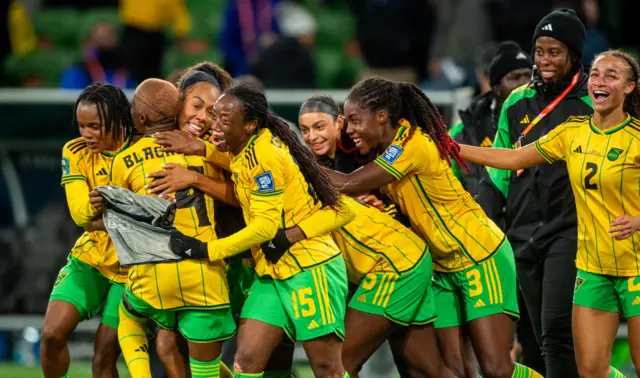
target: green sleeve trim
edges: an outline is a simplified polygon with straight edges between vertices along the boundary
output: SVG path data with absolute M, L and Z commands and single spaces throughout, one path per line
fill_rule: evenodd
M 464 125 L 462 121 L 459 121 L 459 122 L 455 124 L 450 128 L 449 132 L 449 136 L 453 139 L 454 139 L 463 131 L 464 127 Z
M 261 197 L 272 197 L 282 195 L 284 192 L 284 190 L 279 190 L 267 192 L 260 192 L 252 190 L 251 193 L 251 195 L 253 195 Z
M 403 174 L 397 170 L 385 161 L 380 157 L 379 157 L 374 160 L 375 163 L 384 169 L 390 174 L 398 180 L 400 180 L 403 178 Z
M 554 163 L 555 161 L 542 149 L 541 145 L 540 140 L 536 140 L 538 141 L 535 141 L 534 145 L 539 154 L 549 163 Z

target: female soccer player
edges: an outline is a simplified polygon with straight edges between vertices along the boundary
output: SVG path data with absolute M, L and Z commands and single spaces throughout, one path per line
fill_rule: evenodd
M 463 145 L 461 151 L 462 157 L 475 163 L 514 171 L 547 162 L 551 163 L 562 160 L 566 162 L 575 199 L 578 221 L 578 251 L 576 263 L 578 269 L 573 300 L 573 334 L 577 365 L 581 377 L 616 377 L 622 375 L 609 365 L 611 351 L 618 326 L 620 313 L 628 319 L 630 348 L 636 371 L 640 372 L 640 322 L 637 296 L 635 292 L 639 290 L 640 265 L 636 252 L 639 246 L 634 233 L 640 229 L 640 207 L 638 199 L 638 185 L 640 174 L 636 168 L 640 158 L 640 91 L 638 84 L 640 70 L 636 61 L 627 54 L 620 51 L 608 51 L 598 55 L 594 61 L 590 73 L 588 88 L 595 113 L 591 116 L 572 117 L 539 140 L 520 149 L 485 149 Z
M 221 261 L 184 260 L 186 261 L 141 264 L 131 267 L 121 311 L 121 320 L 118 331 L 121 346 L 130 371 L 134 377 L 144 377 L 149 375 L 148 355 L 144 347 L 147 341 L 140 331 L 141 318 L 151 318 L 161 329 L 178 331 L 187 339 L 190 358 L 190 369 L 193 377 L 219 377 L 221 345 L 223 341 L 233 336 L 236 328 L 229 306 L 228 289 L 226 281 L 226 264 Z M 203 158 L 159 151 L 161 146 L 155 144 L 150 132 L 175 129 L 179 106 L 179 91 L 168 82 L 157 79 L 148 79 L 137 88 L 132 103 L 132 117 L 138 129 L 144 130 L 147 134 L 114 159 L 111 184 L 123 187 L 140 194 L 146 194 L 147 172 L 158 171 L 165 163 L 180 163 L 191 169 L 211 175 L 209 166 Z M 195 188 L 174 193 L 176 208 L 174 227 L 181 232 L 203 240 L 215 239 L 214 205 L 211 199 Z
M 427 242 L 434 261 L 434 279 L 438 316 L 435 325 L 445 361 L 456 374 L 463 377 L 461 342 L 461 326 L 467 323 L 470 329 L 472 342 L 484 376 L 506 378 L 538 374 L 526 367 L 512 362 L 509 353 L 513 322 L 518 313 L 513 252 L 503 234 L 462 187 L 449 166 L 449 158 L 463 164 L 436 108 L 416 85 L 405 83 L 397 83 L 381 78 L 370 78 L 360 82 L 351 90 L 344 107 L 348 125 L 347 131 L 361 153 L 366 154 L 373 151 L 379 154 L 375 161 L 348 175 L 333 171 L 329 172 L 330 178 L 344 194 L 357 194 L 383 187 L 403 213 L 409 217 L 413 227 Z
M 218 169 L 210 169 L 211 176 L 183 167 L 182 165 L 169 163 L 164 166 L 164 170 L 150 173 L 148 177 L 154 179 L 149 184 L 149 193 L 167 194 L 186 189 L 192 186 L 211 196 L 215 201 L 216 233 L 218 237 L 224 237 L 236 232 L 245 226 L 238 200 L 235 195 L 233 182 L 226 178 L 226 173 Z M 223 91 L 231 87 L 232 80 L 228 73 L 213 63 L 203 62 L 187 69 L 179 81 L 181 108 L 178 118 L 179 129 L 195 138 L 210 140 L 213 120 L 213 106 Z M 249 253 L 236 256 L 230 259 L 227 273 L 232 313 L 238 318 L 254 276 L 252 259 Z M 274 352 L 265 369 L 265 378 L 289 378 L 291 374 L 291 366 L 294 350 L 292 345 L 282 343 Z M 173 340 L 167 339 L 167 349 L 159 348 L 158 353 L 167 357 L 163 361 L 166 367 L 169 362 L 178 358 Z M 162 345 L 163 337 L 168 332 L 159 332 L 157 342 Z
M 102 318 L 96 336 L 92 368 L 95 377 L 111 377 L 117 375 L 116 361 L 120 353 L 117 336 L 118 318 L 118 307 L 123 291 L 123 284 L 127 277 L 127 271 L 120 266 L 113 246 L 106 231 L 86 231 L 78 240 L 69 255 L 67 264 L 62 268 L 53 287 L 42 330 L 41 365 L 45 378 L 67 377 L 70 360 L 67 339 L 80 321 L 92 318 L 104 304 Z M 83 90 L 76 101 L 74 123 L 78 125 L 81 137 L 69 141 L 63 148 L 61 181 L 65 190 L 70 213 L 77 225 L 91 230 L 95 229 L 93 223 L 101 214 L 89 203 L 89 193 L 94 187 L 107 184 L 115 154 L 126 147 L 133 131 L 129 102 L 121 90 L 109 84 L 93 84 Z
M 226 238 L 204 243 L 177 236 L 172 242 L 172 249 L 181 256 L 198 258 L 207 257 L 213 261 L 225 258 L 252 248 L 257 276 L 242 310 L 235 365 L 236 377 L 262 376 L 267 360 L 285 334 L 292 340 L 302 342 L 315 375 L 319 377 L 338 377 L 347 376 L 341 361 L 341 356 L 347 283 L 344 261 L 330 235 L 319 236 L 294 244 L 277 263 L 269 262 L 258 246 L 274 237 L 279 227 L 291 227 L 325 206 L 338 207 L 339 194 L 314 160 L 310 152 L 302 145 L 283 120 L 268 111 L 267 101 L 262 93 L 249 85 L 240 85 L 225 91 L 216 104 L 213 137 L 215 148 L 208 147 L 206 156 L 211 160 L 220 161 L 220 155 L 228 156 L 238 199 L 241 204 L 247 225 L 244 229 Z M 344 211 L 344 220 L 337 227 L 344 225 L 353 215 Z
M 426 350 L 436 351 L 438 347 L 435 333 L 431 324 L 436 316 L 431 283 L 432 271 L 431 257 L 424 241 L 408 228 L 390 216 L 373 207 L 359 203 L 347 196 L 343 199 L 356 215 L 350 223 L 331 234 L 344 255 L 349 281 L 359 286 L 348 305 L 345 320 L 345 341 L 343 347 L 343 363 L 351 376 L 356 376 L 363 365 L 386 339 L 390 339 L 399 369 L 409 376 L 454 377 L 453 373 L 445 366 L 439 353 L 422 353 Z M 304 139 L 318 159 L 337 169 L 356 170 L 349 163 L 356 162 L 354 156 L 339 148 L 343 120 L 338 107 L 330 97 L 320 95 L 310 98 L 301 107 L 299 121 Z M 288 242 L 298 242 L 303 236 L 310 237 L 324 233 L 336 217 L 332 209 L 324 209 L 299 223 L 297 227 L 285 230 Z

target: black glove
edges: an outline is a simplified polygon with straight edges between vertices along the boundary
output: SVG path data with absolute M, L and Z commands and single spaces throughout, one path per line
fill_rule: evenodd
M 280 229 L 272 240 L 261 244 L 261 249 L 267 260 L 268 261 L 274 264 L 278 262 L 283 255 L 287 252 L 291 245 L 291 244 L 287 238 L 285 230 Z
M 169 244 L 171 251 L 177 255 L 184 258 L 191 258 L 195 259 L 208 258 L 208 253 L 207 244 L 196 239 L 184 235 L 178 231 L 172 231 Z

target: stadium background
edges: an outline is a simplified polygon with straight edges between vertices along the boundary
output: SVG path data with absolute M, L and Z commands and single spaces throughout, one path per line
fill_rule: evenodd
M 38 358 L 38 335 L 51 286 L 59 269 L 64 263 L 70 247 L 80 232 L 68 215 L 63 190 L 59 184 L 61 146 L 78 134 L 70 122 L 77 91 L 60 89 L 64 71 L 81 61 L 97 24 L 108 23 L 122 29 L 117 0 L 85 1 L 14 0 L 8 13 L 0 13 L 2 32 L 11 38 L 11 49 L 4 55 L 0 83 L 0 141 L 0 377 L 40 377 Z M 361 74 L 372 67 L 372 58 L 358 45 L 367 31 L 357 26 L 367 25 L 366 17 L 376 17 L 375 13 L 359 14 L 365 3 L 396 4 L 412 2 L 408 0 L 341 0 L 335 1 L 306 0 L 292 2 L 303 7 L 313 18 L 313 27 L 297 25 L 298 30 L 313 31 L 315 42 L 308 50 L 313 58 L 314 87 L 301 89 L 273 88 L 279 85 L 266 86 L 267 97 L 275 112 L 295 124 L 300 103 L 313 94 L 326 92 L 340 102 Z M 457 119 L 457 110 L 464 108 L 479 90 L 475 75 L 487 58 L 483 46 L 476 46 L 472 63 L 458 52 L 438 49 L 436 38 L 455 42 L 456 30 L 464 28 L 464 16 L 447 14 L 450 9 L 483 9 L 486 23 L 482 24 L 483 14 L 476 14 L 480 26 L 494 26 L 509 8 L 509 0 L 423 0 L 431 8 L 423 15 L 415 15 L 435 24 L 424 37 L 430 52 L 421 57 L 422 69 L 417 69 L 416 79 L 451 124 Z M 162 63 L 162 75 L 166 77 L 175 70 L 203 60 L 225 64 L 225 52 L 218 48 L 225 22 L 225 9 L 236 0 L 184 0 L 192 20 L 188 35 L 178 39 L 169 29 L 165 54 Z M 599 5 L 597 21 L 590 24 L 590 32 L 597 31 L 612 46 L 635 50 L 640 44 L 625 36 L 624 10 L 627 2 L 623 0 L 597 1 L 584 0 L 571 3 L 589 20 L 588 6 L 592 3 Z M 72 360 L 71 377 L 90 377 L 93 334 L 97 324 L 95 320 L 81 324 L 70 342 Z M 634 376 L 623 326 L 611 361 L 628 376 Z M 503 25 L 492 29 L 491 35 L 475 42 L 492 47 L 497 40 L 516 39 L 519 31 L 513 30 L 513 39 Z M 299 352 L 296 364 L 302 377 L 311 376 L 305 368 L 304 354 Z M 571 2 L 549 1 L 542 13 Z M 287 1 L 251 0 L 254 7 Z M 443 32 L 441 17 L 447 17 L 454 30 Z M 592 51 L 607 48 L 596 39 Z M 19 20 L 21 30 L 16 31 L 15 20 Z M 128 376 L 123 365 L 120 376 Z M 520 0 L 523 10 L 529 1 Z M 538 5 L 546 1 L 530 0 Z M 287 34 L 283 29 L 274 34 Z M 22 6 L 17 15 L 16 4 Z

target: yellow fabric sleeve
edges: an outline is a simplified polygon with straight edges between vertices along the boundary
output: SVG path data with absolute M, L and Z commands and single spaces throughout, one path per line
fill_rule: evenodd
M 173 31 L 177 37 L 183 37 L 187 35 L 190 31 L 192 26 L 190 14 L 185 5 L 185 0 L 175 0 L 171 2 L 172 8 L 172 12 L 171 12 L 174 16 L 172 24 Z
M 205 159 L 206 161 L 215 165 L 228 171 L 230 170 L 230 158 L 228 154 L 223 152 L 218 151 L 213 144 L 205 141 Z
M 326 234 L 344 226 L 353 220 L 356 214 L 345 199 L 342 199 L 338 205 L 337 209 L 326 207 L 321 209 L 299 223 L 298 227 L 303 231 L 307 238 L 310 238 Z
M 208 249 L 209 259 L 213 261 L 222 259 L 236 255 L 262 243 L 273 239 L 278 231 L 279 223 L 282 212 L 284 196 L 282 192 L 276 195 L 270 196 L 262 196 L 255 194 L 251 194 L 251 212 L 252 216 L 246 227 L 239 231 L 227 237 L 213 241 L 208 243 Z
M 64 184 L 65 191 L 67 202 L 71 216 L 74 221 L 78 226 L 83 227 L 89 224 L 95 216 L 95 210 L 89 201 L 89 197 L 90 189 L 86 181 L 78 180 L 70 181 Z

